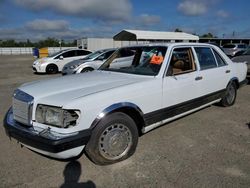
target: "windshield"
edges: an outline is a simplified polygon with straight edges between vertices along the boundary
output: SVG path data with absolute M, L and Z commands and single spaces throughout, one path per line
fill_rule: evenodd
M 244 55 L 250 55 L 250 48 L 247 48 L 246 52 L 245 50 L 243 54 Z
M 224 48 L 234 48 L 236 46 L 233 44 L 227 44 L 222 47 Z
M 86 60 L 93 59 L 97 57 L 103 53 L 105 51 L 103 50 L 98 50 L 100 51 L 96 51 L 90 54 L 83 58 L 82 59 L 82 60 Z
M 167 50 L 167 47 L 157 46 L 150 46 L 144 47 L 146 46 L 142 47 L 131 47 L 123 48 L 119 49 L 115 52 L 112 55 L 99 69 L 99 70 L 110 71 L 127 73 L 134 74 L 145 75 L 149 75 L 154 76 L 158 74 L 162 64 L 163 63 L 165 54 Z

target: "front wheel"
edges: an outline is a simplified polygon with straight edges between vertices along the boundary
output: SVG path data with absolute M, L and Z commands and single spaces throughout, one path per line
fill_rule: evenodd
M 86 68 L 85 68 L 81 70 L 81 73 L 90 72 L 94 70 L 93 68 L 88 67 Z
M 229 83 L 226 89 L 226 92 L 224 96 L 220 102 L 221 105 L 225 107 L 230 106 L 232 106 L 235 102 L 237 94 L 237 88 L 235 82 L 230 82 L 232 83 Z
M 56 65 L 52 64 L 51 64 L 47 66 L 46 69 L 46 73 L 49 74 L 54 74 L 58 72 L 58 67 Z
M 135 151 L 137 146 L 138 140 L 138 131 L 135 123 L 132 118 L 125 114 L 120 112 L 117 112 L 109 115 L 98 124 L 93 131 L 89 142 L 86 147 L 86 151 L 91 160 L 95 163 L 101 165 L 105 165 L 115 163 L 126 159 L 132 155 Z

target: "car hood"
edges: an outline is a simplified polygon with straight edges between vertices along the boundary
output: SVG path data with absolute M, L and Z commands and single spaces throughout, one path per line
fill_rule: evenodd
M 250 59 L 250 55 L 239 55 L 241 56 L 237 56 L 231 59 L 233 62 L 245 62 L 250 63 L 249 61 Z
M 62 77 L 40 81 L 33 82 L 22 85 L 19 89 L 25 92 L 34 97 L 35 102 L 39 101 L 39 103 L 61 106 L 70 100 L 72 100 L 103 91 L 111 89 L 118 87 L 127 85 L 142 81 L 151 77 L 147 76 L 141 76 L 129 74 L 118 73 L 103 71 L 94 71 L 88 73 L 72 75 L 66 77 Z
M 64 67 L 68 67 L 81 64 L 91 61 L 91 59 L 86 60 L 88 59 L 77 59 L 79 60 L 74 60 L 66 64 Z

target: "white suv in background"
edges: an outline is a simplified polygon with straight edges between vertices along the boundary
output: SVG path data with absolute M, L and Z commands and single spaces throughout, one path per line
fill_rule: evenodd
M 93 52 L 90 51 L 81 49 L 66 49 L 68 50 L 63 50 L 56 53 L 52 54 L 47 57 L 39 59 L 34 62 L 32 67 L 35 72 L 42 73 L 47 73 L 51 74 L 52 73 L 56 73 L 62 71 L 63 66 L 69 62 L 73 60 L 80 59 Z

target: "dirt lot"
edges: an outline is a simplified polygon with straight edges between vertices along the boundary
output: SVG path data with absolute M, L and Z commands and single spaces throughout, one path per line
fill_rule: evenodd
M 94 164 L 84 155 L 77 161 L 73 162 L 65 162 L 53 160 L 42 156 L 18 145 L 15 140 L 10 141 L 5 134 L 3 126 L 0 127 L 0 187 L 72 187 L 76 186 L 89 187 L 191 187 L 250 187 L 250 130 L 248 125 L 250 122 L 250 84 L 238 91 L 238 97 L 236 103 L 233 107 L 225 108 L 216 106 L 212 106 L 168 124 L 152 131 L 140 137 L 136 153 L 132 157 L 125 161 L 117 164 L 106 166 L 98 166 Z M 62 75 L 38 75 L 32 73 L 31 65 L 34 57 L 28 56 L 0 56 L 0 117 L 1 125 L 6 111 L 11 106 L 11 97 L 13 90 L 21 84 L 27 82 L 40 79 L 45 79 L 49 77 L 56 77 Z

